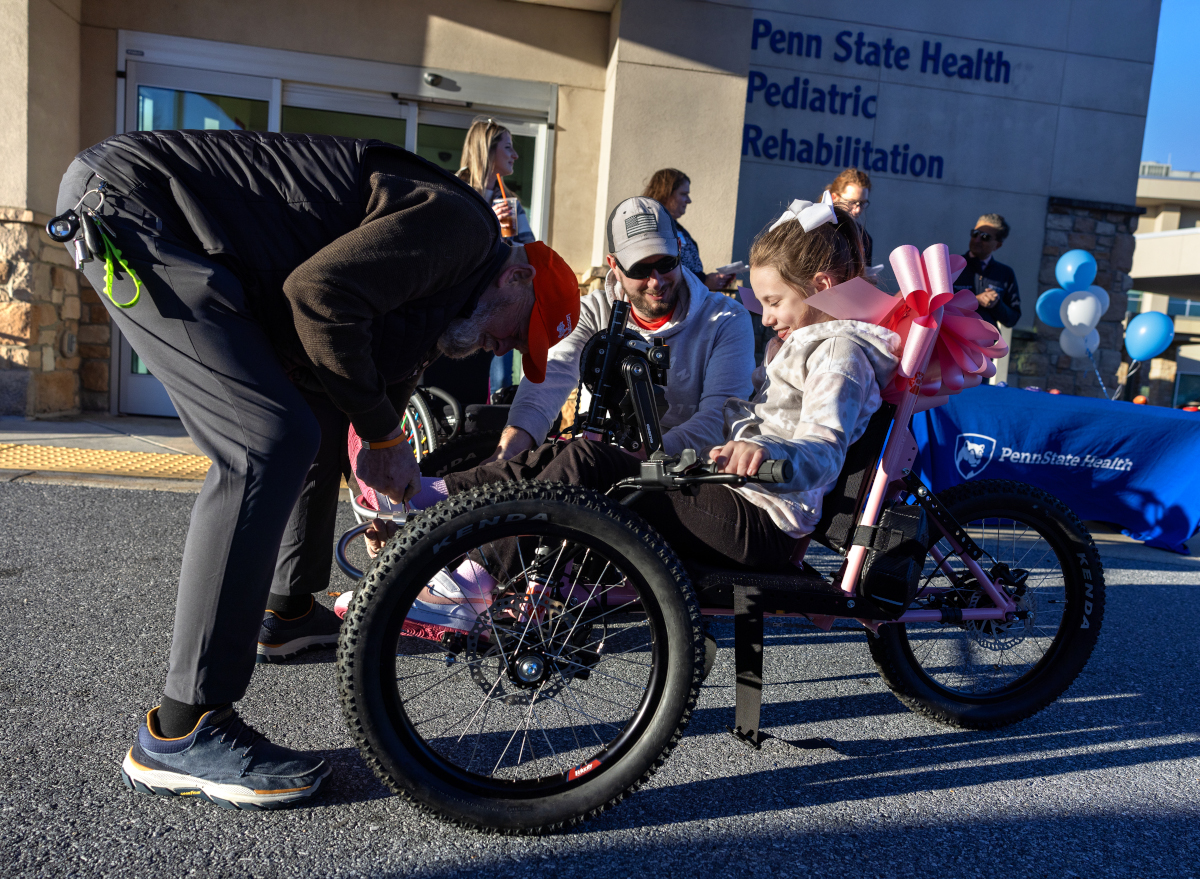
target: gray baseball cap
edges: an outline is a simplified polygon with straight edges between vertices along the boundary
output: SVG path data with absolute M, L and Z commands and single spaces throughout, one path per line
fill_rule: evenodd
M 610 215 L 607 226 L 608 249 L 625 269 L 648 257 L 659 256 L 677 256 L 679 252 L 678 239 L 673 220 L 662 205 L 656 200 L 643 197 L 633 197 L 620 202 Z

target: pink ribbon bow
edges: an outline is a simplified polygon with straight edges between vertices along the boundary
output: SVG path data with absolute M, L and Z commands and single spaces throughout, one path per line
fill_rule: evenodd
M 890 296 L 859 277 L 808 297 L 807 304 L 835 318 L 875 323 L 897 333 L 902 340 L 902 357 L 894 381 L 882 390 L 884 399 L 895 404 L 914 388 L 920 371 L 920 397 L 915 411 L 936 407 L 965 388 L 976 386 L 997 373 L 993 361 L 1008 354 L 1008 348 L 997 329 L 977 315 L 978 300 L 967 290 L 954 291 L 952 285 L 967 263 L 961 256 L 951 255 L 945 244 L 935 244 L 921 253 L 911 245 L 901 245 L 889 257 L 901 289 L 898 295 Z
M 980 384 L 997 373 L 993 360 L 1007 355 L 1008 349 L 997 328 L 977 315 L 978 301 L 968 290 L 953 291 L 952 284 L 967 264 L 961 256 L 951 255 L 945 244 L 934 244 L 921 253 L 911 245 L 902 245 L 892 252 L 890 260 L 899 284 L 902 303 L 881 324 L 899 334 L 903 343 L 903 353 L 896 378 L 883 394 L 887 401 L 896 402 L 909 390 L 927 356 L 929 361 L 920 379 L 922 397 L 939 398 L 931 405 L 938 405 L 951 395 Z

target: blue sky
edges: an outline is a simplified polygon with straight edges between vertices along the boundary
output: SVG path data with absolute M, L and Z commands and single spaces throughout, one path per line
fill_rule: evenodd
M 1196 59 L 1197 51 L 1196 41 L 1200 33 L 1200 3 L 1195 0 L 1162 0 L 1156 52 L 1142 155 L 1144 161 L 1167 161 L 1169 155 L 1172 166 L 1181 170 L 1200 170 L 1200 94 L 1197 89 Z

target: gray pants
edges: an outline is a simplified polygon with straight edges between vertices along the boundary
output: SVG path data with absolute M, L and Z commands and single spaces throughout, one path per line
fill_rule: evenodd
M 154 376 L 163 383 L 187 431 L 212 464 L 192 512 L 181 568 L 166 695 L 188 704 L 210 704 L 241 699 L 255 666 L 257 637 L 270 590 L 287 595 L 318 591 L 328 584 L 337 496 L 348 421 L 328 399 L 302 393 L 289 381 L 262 328 L 252 315 L 241 282 L 226 265 L 202 252 L 177 215 L 146 208 L 158 204 L 153 198 L 131 199 L 110 193 L 101 213 L 142 283 L 141 299 L 131 309 L 116 308 L 104 294 L 104 259 L 89 262 L 83 269 L 116 324 Z M 99 179 L 78 160 L 69 167 L 59 192 L 58 211 L 69 209 Z M 112 291 L 119 302 L 134 296 L 133 282 L 121 271 Z

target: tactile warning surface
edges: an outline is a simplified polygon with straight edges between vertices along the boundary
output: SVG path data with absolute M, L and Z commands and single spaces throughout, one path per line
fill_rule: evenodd
M 111 475 L 203 480 L 210 465 L 207 457 L 191 455 L 84 449 L 18 444 L 0 444 L 0 469 L 69 472 Z

